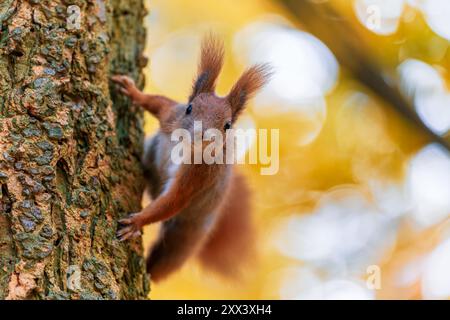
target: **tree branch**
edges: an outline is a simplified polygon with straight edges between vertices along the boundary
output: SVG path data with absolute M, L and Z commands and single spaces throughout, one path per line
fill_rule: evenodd
M 329 4 L 325 2 L 315 2 L 308 0 L 278 0 L 282 5 L 290 11 L 293 15 L 306 29 L 317 37 L 327 45 L 335 55 L 342 66 L 349 70 L 354 77 L 386 102 L 397 112 L 423 133 L 431 140 L 440 144 L 450 152 L 450 139 L 440 136 L 427 127 L 415 111 L 413 104 L 399 92 L 398 84 L 391 82 L 387 83 L 383 75 L 383 69 L 369 53 L 370 51 L 355 29 Z

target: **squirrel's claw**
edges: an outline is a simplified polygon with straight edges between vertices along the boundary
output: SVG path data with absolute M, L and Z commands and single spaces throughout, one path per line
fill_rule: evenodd
M 129 239 L 139 237 L 141 234 L 140 228 L 133 217 L 134 217 L 138 214 L 131 214 L 129 218 L 125 218 L 118 221 L 121 226 L 121 228 L 117 231 L 116 235 L 120 242 L 121 241 L 125 241 Z
M 138 230 L 136 231 L 132 228 L 134 227 L 129 226 L 129 227 L 122 228 L 117 234 L 117 236 L 118 240 L 122 242 L 127 240 L 129 239 L 136 238 L 140 236 L 141 236 L 141 232 Z
M 135 84 L 133 79 L 127 76 L 121 75 L 115 75 L 111 77 L 111 80 L 121 85 L 126 88 L 135 87 Z
M 135 88 L 135 83 L 133 79 L 127 76 L 121 75 L 115 75 L 111 77 L 112 81 L 117 83 L 120 87 L 118 88 L 120 92 L 128 96 L 130 96 Z

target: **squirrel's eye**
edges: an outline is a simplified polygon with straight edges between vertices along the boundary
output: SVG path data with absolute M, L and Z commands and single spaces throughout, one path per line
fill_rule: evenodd
M 224 129 L 227 130 L 231 128 L 231 122 L 228 122 L 224 125 Z
M 189 104 L 186 110 L 186 115 L 187 115 L 191 114 L 192 110 L 192 104 Z

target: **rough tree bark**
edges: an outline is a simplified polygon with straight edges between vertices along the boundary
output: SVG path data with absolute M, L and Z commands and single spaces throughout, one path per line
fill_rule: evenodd
M 141 241 L 122 243 L 116 240 L 117 220 L 125 214 L 139 210 L 143 184 L 139 160 L 143 137 L 141 112 L 131 108 L 127 101 L 115 94 L 109 78 L 112 73 L 131 74 L 142 86 L 143 78 L 141 70 L 145 63 L 142 53 L 145 37 L 142 21 L 146 12 L 141 0 L 1 0 L 0 5 L 0 290 L 0 299 L 137 299 L 147 297 L 149 284 L 142 255 Z M 80 28 L 76 27 L 77 12 L 76 8 L 80 9 Z

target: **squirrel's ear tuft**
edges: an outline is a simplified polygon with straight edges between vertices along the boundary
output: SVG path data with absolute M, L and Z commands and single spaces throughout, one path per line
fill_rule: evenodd
M 201 49 L 201 56 L 198 68 L 198 74 L 193 85 L 193 91 L 188 101 L 192 101 L 195 97 L 201 93 L 210 93 L 215 92 L 216 82 L 223 65 L 224 55 L 224 47 L 222 41 L 212 34 L 203 37 Z
M 269 64 L 260 64 L 251 67 L 245 71 L 237 82 L 233 87 L 227 97 L 231 107 L 233 116 L 232 117 L 234 122 L 240 113 L 244 108 L 248 100 L 252 98 L 254 94 L 266 84 L 270 79 L 273 73 L 272 68 Z

